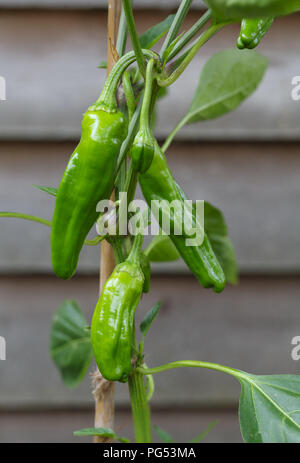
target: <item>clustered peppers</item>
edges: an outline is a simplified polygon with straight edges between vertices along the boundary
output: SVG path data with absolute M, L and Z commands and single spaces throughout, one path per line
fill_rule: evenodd
M 51 241 L 52 262 L 55 273 L 61 278 L 66 279 L 71 278 L 76 269 L 80 252 L 87 234 L 95 223 L 98 217 L 96 206 L 99 201 L 110 197 L 118 175 L 118 160 L 121 147 L 127 133 L 127 119 L 118 108 L 116 94 L 119 82 L 126 69 L 134 60 L 134 53 L 128 53 L 118 61 L 109 76 L 98 100 L 88 110 L 83 117 L 81 141 L 70 158 L 58 190 L 52 224 Z M 127 381 L 132 367 L 132 346 L 134 334 L 134 314 L 142 294 L 149 291 L 150 277 L 150 263 L 141 248 L 142 236 L 136 236 L 127 259 L 121 259 L 104 286 L 93 316 L 91 328 L 91 339 L 96 361 L 100 371 L 105 378 L 112 381 Z M 138 177 L 145 200 L 151 206 L 151 200 L 178 201 L 183 210 L 185 195 L 175 180 L 169 168 L 165 157 L 151 131 L 150 116 L 152 105 L 153 84 L 157 70 L 157 57 L 152 51 L 142 50 L 148 60 L 144 94 L 140 119 L 140 126 L 129 152 L 131 160 L 131 172 L 134 172 L 135 184 Z M 207 236 L 202 228 L 203 239 L 199 245 L 187 246 L 185 234 L 177 235 L 175 231 L 177 215 L 169 213 L 170 237 L 184 261 L 205 289 L 211 287 L 217 292 L 223 291 L 226 282 L 224 273 L 218 261 Z M 192 224 L 201 228 L 194 210 L 190 209 L 189 219 Z M 157 221 L 164 232 L 164 226 L 158 214 Z
M 120 59 L 108 78 L 101 94 L 96 103 L 89 107 L 83 118 L 81 140 L 69 160 L 58 189 L 52 222 L 51 239 L 51 253 L 53 269 L 57 276 L 63 279 L 68 279 L 72 277 L 76 269 L 80 252 L 87 235 L 97 219 L 96 207 L 99 201 L 110 197 L 115 180 L 117 163 L 119 152 L 127 133 L 127 122 L 125 117 L 118 109 L 115 95 L 119 81 L 124 71 L 134 60 L 134 54 L 132 51 Z M 152 58 L 152 52 L 144 50 L 145 55 Z

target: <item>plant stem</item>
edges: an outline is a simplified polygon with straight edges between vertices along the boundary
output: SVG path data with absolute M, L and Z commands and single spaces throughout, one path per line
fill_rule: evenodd
M 170 145 L 173 139 L 177 133 L 186 123 L 189 117 L 189 116 L 188 112 L 179 122 L 176 126 L 170 133 L 161 148 L 164 154 Z
M 147 399 L 147 393 L 143 375 L 139 373 L 134 369 L 128 381 L 131 405 L 135 431 L 136 443 L 151 443 L 152 439 L 151 432 L 151 425 L 150 410 Z M 143 100 L 141 99 L 133 115 L 132 113 L 127 137 L 122 146 L 118 161 L 120 167 L 124 161 L 135 135 L 138 121 L 140 114 Z M 125 182 L 124 189 L 128 194 L 128 203 L 134 198 L 137 182 L 138 175 L 134 171 L 130 162 Z M 134 41 L 138 40 L 135 27 L 130 2 L 123 1 L 123 5 L 125 13 L 127 12 L 127 20 L 133 46 L 136 53 Z M 144 237 L 141 235 L 137 235 L 134 240 L 134 243 L 128 259 L 136 260 L 136 255 L 140 250 Z M 149 93 L 147 98 L 148 107 L 144 109 L 144 118 L 146 109 L 148 115 L 151 99 Z M 149 65 L 151 76 L 154 62 L 152 61 Z M 138 58 L 137 52 L 136 56 L 140 71 L 143 73 Z M 132 30 L 130 25 L 130 21 L 134 27 Z M 144 72 L 145 70 L 145 63 L 143 58 Z M 126 5 L 131 8 L 126 10 Z M 134 28 L 135 33 L 131 35 Z M 148 88 L 148 93 L 152 90 Z
M 117 178 L 116 187 L 116 199 L 119 200 L 120 198 L 120 192 L 123 192 L 124 190 L 124 186 L 126 178 L 126 159 L 124 159 L 120 167 L 119 173 Z
M 117 52 L 119 56 L 120 57 L 124 55 L 126 47 L 127 37 L 127 28 L 126 17 L 124 11 L 124 9 L 122 8 L 119 26 L 116 47 Z
M 132 51 L 122 56 L 109 73 L 104 86 L 101 93 L 99 97 L 96 101 L 91 107 L 95 110 L 103 109 L 107 111 L 111 111 L 113 112 L 117 110 L 116 92 L 118 87 L 119 81 L 128 66 L 133 63 L 136 59 L 135 52 Z M 141 53 L 149 58 L 157 59 L 157 55 L 150 50 L 141 50 Z
M 127 260 L 132 263 L 139 262 L 139 256 L 141 249 L 143 243 L 144 237 L 142 234 L 136 234 L 134 238 L 133 244 L 132 246 L 128 257 Z
M 117 163 L 117 174 L 126 156 L 135 136 L 138 122 L 140 114 L 142 103 L 142 98 L 139 102 L 130 122 L 128 130 L 128 134 L 121 147 Z
M 128 119 L 130 123 L 136 108 L 136 102 L 135 97 L 132 86 L 131 81 L 130 75 L 128 71 L 125 71 L 122 78 L 123 88 L 126 100 L 126 102 L 128 110 Z
M 136 60 L 140 71 L 143 77 L 145 76 L 145 60 L 142 51 L 138 36 L 136 29 L 133 13 L 132 9 L 131 0 L 122 0 L 124 12 L 126 17 L 128 30 L 130 35 L 131 40 L 134 52 L 135 52 Z
M 49 227 L 51 227 L 51 222 L 45 219 L 38 217 L 26 214 L 13 212 L 0 212 L 0 217 L 17 218 L 32 221 L 39 223 L 40 223 Z
M 197 52 L 206 42 L 210 38 L 222 27 L 226 24 L 223 23 L 222 24 L 212 25 L 208 30 L 204 32 L 191 48 L 185 55 L 178 67 L 169 77 L 164 80 L 159 82 L 159 84 L 165 86 L 169 85 L 177 80 L 177 79 L 185 69 L 196 54 Z M 177 133 L 187 122 L 191 114 L 187 113 L 179 122 L 176 126 L 170 133 L 164 143 L 161 150 L 165 153 Z M 180 56 L 179 60 L 182 58 Z
M 152 98 L 152 90 L 153 76 L 154 60 L 150 59 L 147 65 L 146 74 L 146 78 L 145 89 L 143 97 L 143 101 L 141 110 L 140 123 L 140 129 L 142 128 L 150 131 L 150 114 L 149 116 L 151 106 Z
M 168 57 L 168 61 L 169 61 L 176 56 L 193 37 L 200 31 L 209 20 L 211 17 L 211 10 L 209 10 L 204 14 L 200 17 L 200 18 L 183 36 L 177 43 L 173 49 Z
M 52 224 L 49 220 L 45 219 L 39 217 L 21 213 L 13 212 L 0 212 L 0 217 L 7 218 L 17 218 L 25 220 L 31 221 L 42 224 L 51 228 Z M 85 240 L 84 243 L 85 245 L 94 246 L 99 244 L 102 240 L 106 238 L 106 236 L 96 236 L 96 237 L 90 240 Z
M 226 24 L 223 23 L 217 23 L 219 24 L 214 24 L 209 27 L 206 31 L 204 31 L 196 42 L 191 48 L 188 53 L 183 60 L 171 75 L 165 78 L 158 79 L 158 84 L 163 87 L 166 87 L 174 83 L 181 75 L 193 59 L 201 47 L 220 29 Z
M 228 374 L 237 377 L 237 378 L 243 376 L 243 372 L 232 368 L 217 364 L 209 362 L 197 361 L 183 360 L 185 361 L 177 361 L 173 362 L 153 368 L 148 368 L 146 369 L 142 367 L 138 367 L 137 370 L 140 374 L 149 375 L 169 370 L 177 368 L 186 367 L 204 368 L 214 370 Z
M 124 262 L 125 258 L 121 242 L 119 237 L 117 236 L 110 240 L 109 241 L 113 248 L 116 265 L 122 262 Z
M 127 203 L 129 204 L 134 198 L 135 193 L 137 184 L 138 176 L 137 172 L 133 169 L 132 165 L 132 161 L 130 160 L 129 166 L 127 171 L 126 182 L 125 180 L 124 190 L 127 194 Z
M 171 43 L 175 38 L 188 12 L 192 2 L 192 0 L 183 0 L 181 2 L 174 19 L 171 26 L 169 30 L 166 38 L 161 49 L 160 54 L 163 57 L 164 54 L 167 49 Z
M 136 443 L 152 443 L 151 429 L 150 410 L 147 400 L 146 393 L 146 389 L 144 381 L 144 376 L 136 369 L 134 369 L 132 374 L 129 378 L 128 383 L 134 424 Z

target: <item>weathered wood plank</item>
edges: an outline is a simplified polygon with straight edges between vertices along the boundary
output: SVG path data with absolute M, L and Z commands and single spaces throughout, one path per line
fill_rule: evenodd
M 79 137 L 81 116 L 89 104 L 97 98 L 104 82 L 105 72 L 96 68 L 98 64 L 106 55 L 106 16 L 104 12 L 73 11 L 2 11 L 0 18 L 0 46 L 1 74 L 7 81 L 7 101 L 0 102 L 0 139 L 72 139 Z M 263 140 L 282 139 L 286 140 L 299 139 L 298 113 L 300 104 L 291 99 L 291 78 L 299 73 L 298 65 L 299 45 L 294 38 L 298 34 L 300 15 L 276 20 L 259 50 L 269 58 L 270 66 L 263 83 L 254 95 L 235 112 L 215 121 L 193 124 L 182 130 L 179 137 L 183 139 L 258 139 Z M 200 70 L 208 58 L 214 53 L 228 47 L 234 47 L 239 28 L 233 25 L 221 32 L 207 44 L 185 73 L 171 89 L 168 98 L 159 104 L 159 113 L 157 135 L 163 139 L 176 124 L 188 108 L 198 81 Z M 136 17 L 140 32 L 164 17 L 166 12 L 153 11 L 145 12 L 137 11 Z M 199 13 L 193 12 L 186 26 L 197 19 Z
M 106 8 L 108 1 L 106 0 L 40 0 L 0 0 L 0 7 L 19 8 L 78 8 L 82 9 L 97 8 Z M 167 9 L 177 7 L 179 0 L 135 0 L 134 9 L 154 8 Z M 195 9 L 204 9 L 203 1 L 199 0 L 193 3 L 192 8 Z
M 74 442 L 91 442 L 91 438 L 81 438 L 73 436 L 73 431 L 79 429 L 92 426 L 93 418 L 93 410 L 65 411 L 59 411 L 23 412 L 19 413 L 13 412 L 0 414 L 0 443 L 39 442 L 43 443 Z M 201 434 L 213 421 L 218 420 L 216 427 L 204 438 L 203 443 L 216 443 L 241 442 L 241 438 L 236 410 L 215 410 L 209 411 L 201 410 L 168 410 L 162 411 L 156 410 L 152 411 L 153 423 L 158 425 L 172 434 L 176 443 L 188 442 L 194 437 Z M 134 443 L 134 436 L 130 411 L 117 409 L 116 413 L 115 430 L 122 436 L 127 437 Z M 160 442 L 154 432 L 153 442 Z
M 168 160 L 176 178 L 191 199 L 205 199 L 220 207 L 228 222 L 230 233 L 236 248 L 241 271 L 267 273 L 298 272 L 300 267 L 300 217 L 299 213 L 300 189 L 299 175 L 300 169 L 299 144 L 217 144 L 202 143 L 200 144 L 175 144 L 168 153 Z M 55 199 L 33 188 L 31 184 L 57 186 L 68 158 L 74 147 L 74 143 L 27 143 L 1 143 L 0 148 L 0 210 L 18 211 L 51 219 Z M 52 272 L 50 262 L 49 230 L 45 226 L 14 219 L 0 219 L 0 273 Z M 93 248 L 85 248 L 80 259 L 79 272 L 98 273 L 98 251 Z M 160 271 L 185 271 L 185 266 L 180 263 L 176 264 L 159 266 Z
M 291 339 L 299 334 L 299 303 L 300 291 L 299 278 L 242 278 L 240 286 L 227 288 L 221 296 L 202 289 L 192 277 L 153 277 L 151 294 L 144 296 L 137 314 L 139 321 L 151 306 L 159 300 L 163 302 L 161 312 L 147 337 L 145 348 L 147 365 L 153 366 L 180 359 L 200 359 L 219 363 L 258 374 L 299 373 L 299 363 L 291 359 Z M 88 378 L 77 390 L 68 390 L 64 388 L 48 354 L 48 340 L 51 318 L 58 305 L 66 298 L 77 299 L 90 321 L 97 297 L 97 278 L 76 278 L 66 283 L 55 278 L 29 277 L 11 278 L 0 277 L 0 335 L 7 339 L 7 361 L 0 361 L 0 409 L 11 408 L 86 406 L 92 404 L 90 385 Z M 215 372 L 186 369 L 167 372 L 155 376 L 156 392 L 152 403 L 156 406 L 214 406 L 237 403 L 240 386 L 234 379 Z M 128 404 L 127 385 L 118 385 L 117 396 L 119 406 Z

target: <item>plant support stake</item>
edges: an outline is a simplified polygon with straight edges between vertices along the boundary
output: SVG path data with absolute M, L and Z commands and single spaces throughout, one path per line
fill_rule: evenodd
M 98 370 L 93 374 L 93 380 L 95 403 L 95 427 L 114 428 L 114 383 L 108 381 L 103 378 Z M 108 53 L 107 60 L 108 64 L 107 71 L 107 76 L 115 63 L 113 52 L 117 39 L 117 32 L 121 9 L 121 0 L 109 0 L 108 11 Z M 114 265 L 114 256 L 112 247 L 107 241 L 103 241 L 101 247 L 100 280 L 99 287 L 100 294 L 106 281 L 113 271 Z M 96 436 L 93 441 L 96 443 L 111 442 L 111 438 L 104 438 Z

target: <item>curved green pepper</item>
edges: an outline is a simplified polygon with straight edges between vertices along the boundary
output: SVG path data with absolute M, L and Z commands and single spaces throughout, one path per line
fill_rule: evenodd
M 270 28 L 275 18 L 265 18 L 263 19 L 243 19 L 241 26 L 240 34 L 237 41 L 237 47 L 240 49 L 249 48 L 247 49 L 252 49 L 256 47 L 267 32 Z
M 71 278 L 76 269 L 80 252 L 87 234 L 96 221 L 99 214 L 96 210 L 96 206 L 101 199 L 109 198 L 113 188 L 116 169 L 117 159 L 121 145 L 127 134 L 127 123 L 123 114 L 118 111 L 111 113 L 101 110 L 90 109 L 83 116 L 81 141 L 70 158 L 58 190 L 52 224 L 51 240 L 52 262 L 54 272 L 61 278 L 66 279 Z
M 184 261 L 204 288 L 213 287 L 216 292 L 220 292 L 224 289 L 226 282 L 224 273 L 216 257 L 206 234 L 204 234 L 204 240 L 200 246 L 186 246 L 186 237 L 182 234 L 177 236 L 174 232 L 174 216 L 170 214 L 170 220 L 172 228 L 170 231 L 170 237 Z M 168 167 L 166 159 L 157 143 L 152 165 L 145 174 L 140 174 L 139 180 L 143 194 L 150 208 L 152 200 L 165 200 L 170 203 L 175 200 L 179 201 L 183 203 L 183 194 L 177 185 Z M 193 212 L 193 222 L 196 223 L 195 213 Z M 163 229 L 160 216 L 158 220 Z
M 92 319 L 91 328 L 91 340 L 94 353 L 98 367 L 103 377 L 110 381 L 115 381 L 126 382 L 131 371 L 131 346 L 134 329 L 134 314 L 142 294 L 144 282 L 144 276 L 139 263 L 139 249 L 135 242 L 129 256 L 126 261 L 116 266 L 112 274 L 105 284 L 98 302 Z
M 85 238 L 97 219 L 96 207 L 99 201 L 110 197 L 113 188 L 116 172 L 117 160 L 120 149 L 127 133 L 127 122 L 123 114 L 118 110 L 115 96 L 118 84 L 123 72 L 135 59 L 135 53 L 131 52 L 122 57 L 115 66 L 107 79 L 102 92 L 95 104 L 90 107 L 83 117 L 81 141 L 70 158 L 58 189 L 52 223 L 51 240 L 51 255 L 54 272 L 62 279 L 70 279 L 76 270 L 79 257 Z M 153 52 L 144 50 L 144 54 L 149 57 L 153 57 Z

